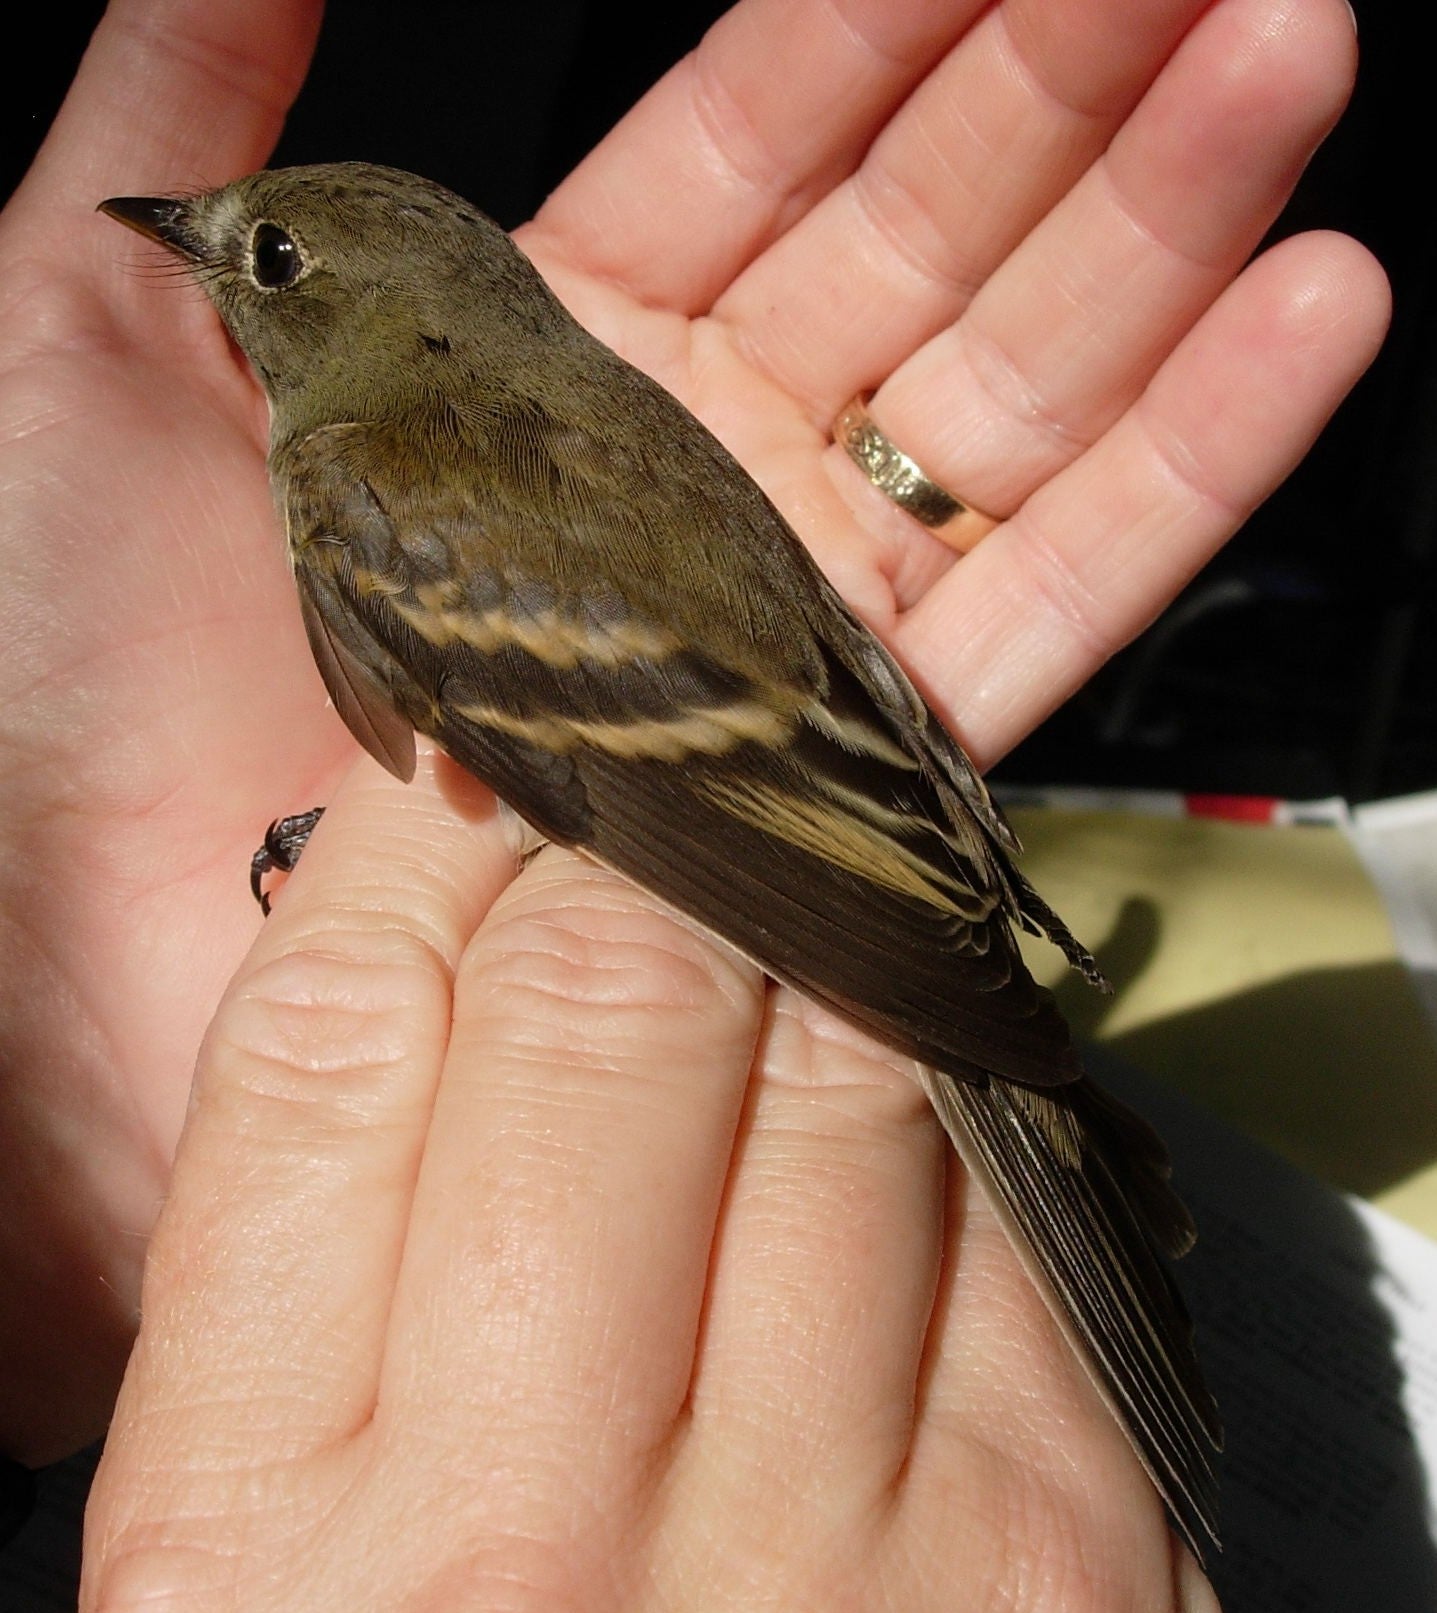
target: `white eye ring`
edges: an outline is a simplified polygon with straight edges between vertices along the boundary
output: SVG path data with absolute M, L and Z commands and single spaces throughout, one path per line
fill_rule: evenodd
M 258 288 L 268 291 L 281 291 L 295 284 L 305 273 L 308 266 L 299 245 L 288 232 L 268 221 L 261 221 L 255 225 L 250 239 L 249 252 L 250 275 Z

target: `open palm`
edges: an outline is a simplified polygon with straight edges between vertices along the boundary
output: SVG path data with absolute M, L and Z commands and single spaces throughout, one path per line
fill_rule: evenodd
M 1327 235 L 1285 243 L 1233 280 L 1346 95 L 1352 67 L 1351 27 L 1340 4 L 1012 1 L 991 9 L 874 0 L 837 14 L 780 0 L 747 0 L 678 68 L 552 199 L 520 239 L 581 319 L 693 406 L 766 484 L 847 596 L 887 639 L 982 762 L 1009 746 L 1143 624 L 1282 477 L 1372 354 L 1386 316 L 1381 274 L 1354 243 Z M 102 197 L 221 182 L 264 162 L 307 59 L 316 7 L 273 0 L 116 0 L 39 163 L 5 215 L 0 243 L 0 436 L 6 643 L 0 694 L 5 861 L 1 1127 L 10 1145 L 0 1229 L 0 1311 L 27 1324 L 0 1342 L 9 1382 L 33 1388 L 29 1413 L 0 1444 L 42 1460 L 102 1427 L 132 1333 L 144 1243 L 163 1195 L 200 1035 L 259 922 L 243 881 L 246 858 L 271 815 L 328 799 L 356 755 L 309 662 L 263 474 L 263 409 L 257 392 L 198 292 L 172 283 L 92 208 Z M 859 388 L 880 388 L 874 413 L 933 475 L 1010 522 L 960 563 L 867 488 L 827 441 L 826 423 Z

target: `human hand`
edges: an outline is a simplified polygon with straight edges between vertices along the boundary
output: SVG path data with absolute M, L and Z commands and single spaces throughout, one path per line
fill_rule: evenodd
M 568 852 L 546 851 L 513 883 L 502 834 L 481 793 L 441 760 L 405 789 L 366 762 L 345 785 L 222 1005 L 205 1043 L 167 1206 L 152 1241 L 141 1330 L 87 1514 L 82 1613 L 293 1613 L 549 1609 L 800 1608 L 1211 1610 L 1216 1601 L 978 1192 L 954 1167 L 917 1084 L 884 1051 L 789 991 L 766 992 L 752 967 L 626 882 Z
M 1228 285 L 1347 94 L 1351 24 L 1335 3 L 1106 6 L 1009 1 L 963 32 L 977 7 L 871 6 L 850 29 L 750 0 L 579 171 L 520 239 L 582 318 L 688 401 L 763 479 L 855 605 L 884 634 L 980 760 L 992 760 L 1143 623 L 1285 472 L 1373 352 L 1386 312 L 1380 273 L 1354 244 L 1326 235 L 1284 244 Z M 42 1460 L 101 1426 L 131 1328 L 145 1236 L 165 1185 L 195 1044 L 255 925 L 242 874 L 258 828 L 277 810 L 327 798 L 354 754 L 309 664 L 264 485 L 259 397 L 202 302 L 122 272 L 113 230 L 90 214 L 100 197 L 194 180 L 215 183 L 262 163 L 302 67 L 315 18 L 311 5 L 132 0 L 114 6 L 44 154 L 3 220 L 0 436 L 11 656 L 1 700 L 8 847 L 5 1131 L 16 1138 L 1 1252 L 5 1314 L 26 1318 L 1 1364 L 29 1414 L 0 1428 L 0 1446 Z M 874 414 L 932 474 L 1011 522 L 959 566 L 826 447 L 826 424 L 849 393 L 881 380 Z

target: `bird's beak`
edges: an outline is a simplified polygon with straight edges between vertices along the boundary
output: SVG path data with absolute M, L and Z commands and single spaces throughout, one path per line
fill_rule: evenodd
M 191 263 L 203 262 L 208 254 L 204 244 L 193 231 L 189 206 L 182 200 L 160 197 L 118 197 L 99 203 L 98 210 L 145 237 L 170 249 Z

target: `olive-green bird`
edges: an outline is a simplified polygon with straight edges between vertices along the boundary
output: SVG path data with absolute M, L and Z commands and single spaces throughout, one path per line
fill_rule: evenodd
M 178 254 L 191 268 L 266 389 L 272 409 L 270 464 L 310 644 L 336 708 L 362 746 L 403 780 L 415 769 L 414 730 L 432 737 L 541 833 L 628 875 L 786 981 L 919 1062 L 922 1085 L 1195 1552 L 1216 1535 L 1217 1414 L 1196 1362 L 1190 1320 L 1161 1256 L 1185 1252 L 1194 1235 L 1156 1135 L 1084 1077 L 1062 1017 L 1022 964 L 1011 926 L 1046 934 L 1095 983 L 1098 968 L 1013 866 L 1017 842 L 974 769 L 885 649 L 851 614 L 755 481 L 678 401 L 579 327 L 505 234 L 468 203 L 424 179 L 365 164 L 337 164 L 258 173 L 198 197 L 110 199 L 102 210 Z

